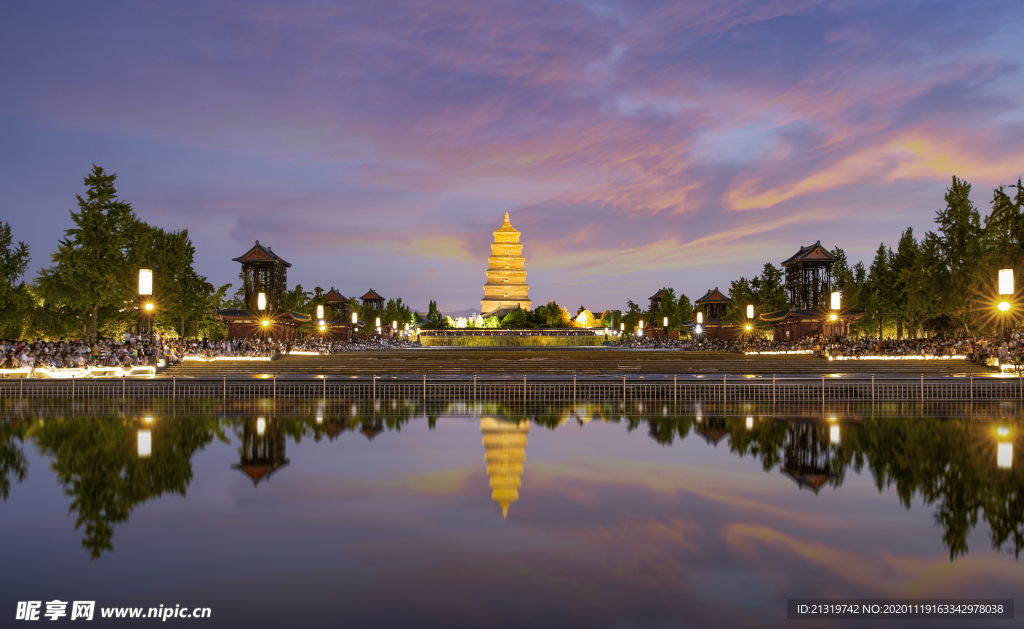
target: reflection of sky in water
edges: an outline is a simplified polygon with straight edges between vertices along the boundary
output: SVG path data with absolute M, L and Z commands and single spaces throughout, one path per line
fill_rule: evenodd
M 217 626 L 293 626 L 298 622 L 354 622 L 359 626 L 715 626 L 778 626 L 784 623 L 786 597 L 1013 597 L 1024 585 L 1024 576 L 1015 557 L 992 550 L 987 527 L 979 523 L 968 537 L 969 553 L 952 562 L 934 518 L 936 507 L 915 498 L 907 511 L 892 490 L 879 492 L 870 473 L 848 470 L 840 488 L 824 485 L 816 496 L 774 469 L 765 472 L 759 459 L 731 454 L 727 438 L 714 447 L 692 434 L 665 447 L 648 437 L 645 425 L 628 434 L 626 424 L 530 426 L 518 499 L 509 505 L 507 520 L 492 497 L 479 418 L 441 418 L 433 432 L 419 419 L 369 440 L 357 432 L 343 432 L 335 441 L 285 438 L 289 465 L 258 486 L 230 466 L 239 460 L 239 425 L 230 431 L 231 445 L 214 440 L 195 453 L 186 497 L 167 494 L 137 506 L 128 521 L 115 526 L 112 551 L 91 562 L 61 488 L 31 440 L 25 446 L 30 472 L 0 507 L 0 528 L 6 536 L 3 608 L 12 609 L 17 600 L 98 600 L 98 604 L 211 606 Z M 160 456 L 160 426 L 153 433 L 153 457 Z

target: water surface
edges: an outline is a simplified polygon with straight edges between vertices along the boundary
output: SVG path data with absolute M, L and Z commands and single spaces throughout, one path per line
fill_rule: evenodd
M 924 417 L 911 406 L 765 409 L 755 406 L 575 405 L 528 406 L 454 403 L 428 408 L 402 403 L 300 401 L 275 404 L 265 401 L 221 405 L 218 400 L 181 405 L 52 401 L 6 407 L 0 435 L 0 529 L 4 534 L 0 613 L 13 620 L 17 600 L 96 600 L 98 605 L 210 607 L 216 626 L 338 625 L 388 627 L 564 627 L 785 626 L 786 598 L 1013 598 L 1024 586 L 1019 553 L 1024 546 L 1024 477 L 1018 460 L 1018 406 L 930 408 Z M 898 626 L 906 621 L 798 621 L 802 626 Z M 916 626 L 951 626 L 949 621 L 916 621 Z M 1012 621 L 978 621 L 978 626 L 1008 626 Z

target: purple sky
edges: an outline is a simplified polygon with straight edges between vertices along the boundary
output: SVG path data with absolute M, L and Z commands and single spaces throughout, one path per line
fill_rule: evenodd
M 258 238 L 292 263 L 289 282 L 360 295 L 370 287 L 423 309 L 431 298 L 447 311 L 478 307 L 492 235 L 507 210 L 522 233 L 532 300 L 595 309 L 622 307 L 668 285 L 692 297 L 785 258 L 813 240 L 845 248 L 853 260 L 868 258 L 881 240 L 894 245 L 902 228 L 929 229 L 953 173 L 974 183 L 974 202 L 987 211 L 992 187 L 1024 176 L 1024 77 L 1021 72 L 1022 2 L 808 2 L 613 2 L 247 2 L 51 2 L 8 5 L 0 27 L 0 215 L 32 249 L 31 277 L 50 260 L 92 162 L 119 175 L 118 190 L 144 220 L 168 229 L 188 228 L 197 249 L 198 270 L 216 284 L 237 281 L 235 258 Z

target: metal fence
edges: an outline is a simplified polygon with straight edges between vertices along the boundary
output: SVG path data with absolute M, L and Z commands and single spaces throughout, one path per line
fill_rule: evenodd
M 528 403 L 594 401 L 613 402 L 748 402 L 763 403 L 794 402 L 805 403 L 911 401 L 1024 401 L 1024 381 L 1021 377 L 927 376 L 774 376 L 620 375 L 575 377 L 541 376 L 461 376 L 455 377 L 399 376 L 330 377 L 292 376 L 271 377 L 123 378 L 76 380 L 14 379 L 0 380 L 0 399 L 66 398 L 71 399 L 220 399 L 224 400 L 291 399 L 351 399 L 440 401 L 449 400 L 486 400 Z

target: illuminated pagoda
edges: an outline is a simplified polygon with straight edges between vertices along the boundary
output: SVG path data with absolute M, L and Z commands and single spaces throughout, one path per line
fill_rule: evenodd
M 696 301 L 694 305 L 694 311 L 695 319 L 682 324 L 690 329 L 693 336 L 703 335 L 707 339 L 730 340 L 740 332 L 741 326 L 722 322 L 731 303 L 731 299 L 725 295 L 717 288 L 707 290 L 705 295 Z
M 213 313 L 214 319 L 228 324 L 228 338 L 247 338 L 261 336 L 286 340 L 295 340 L 298 325 L 312 320 L 308 315 L 281 308 L 280 302 L 287 289 L 287 270 L 291 265 L 257 240 L 251 249 L 232 261 L 241 262 L 245 310 L 218 310 Z
M 531 302 L 528 296 L 529 287 L 525 282 L 525 263 L 520 242 L 520 232 L 511 226 L 507 212 L 503 224 L 494 233 L 494 241 L 491 245 L 491 254 L 488 259 L 489 267 L 486 272 L 487 282 L 484 286 L 484 297 L 480 303 L 480 311 L 483 316 L 502 316 L 518 308 L 530 310 Z
M 865 311 L 841 307 L 841 297 L 834 289 L 832 281 L 832 268 L 838 259 L 819 242 L 801 248 L 793 256 L 782 262 L 785 273 L 785 290 L 789 295 L 790 309 L 761 314 L 760 319 L 774 326 L 775 330 L 774 338 L 778 341 L 795 341 L 807 336 L 848 336 L 850 325 L 865 315 Z
M 508 507 L 519 498 L 520 477 L 523 473 L 529 423 L 525 421 L 520 423 L 488 417 L 483 417 L 480 424 L 485 450 L 485 458 L 492 491 L 491 499 L 501 506 L 503 518 L 507 518 Z
M 815 422 L 796 422 L 790 426 L 784 446 L 784 459 L 781 472 L 796 482 L 799 489 L 808 489 L 817 494 L 822 486 L 829 482 L 833 477 L 832 460 L 835 453 L 833 444 L 823 438 L 822 426 Z M 832 429 L 838 430 L 838 426 L 833 424 Z
M 252 480 L 255 488 L 260 482 L 268 480 L 277 470 L 288 465 L 289 461 L 285 457 L 285 436 L 276 419 L 259 417 L 245 420 L 242 437 L 240 462 L 230 467 L 240 471 Z

